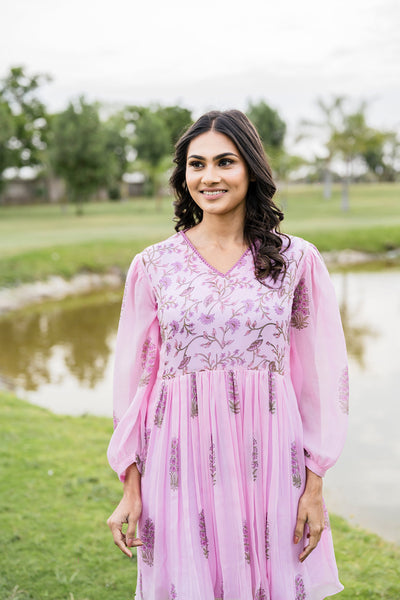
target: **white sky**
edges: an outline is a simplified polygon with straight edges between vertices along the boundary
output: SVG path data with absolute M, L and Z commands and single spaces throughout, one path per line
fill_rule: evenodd
M 396 0 L 233 0 L 226 2 L 215 0 L 163 0 L 158 2 L 130 0 L 69 0 L 63 3 L 52 0 L 3 0 L 0 4 L 0 77 L 4 76 L 12 65 L 24 64 L 29 72 L 47 72 L 53 76 L 53 82 L 42 89 L 42 96 L 51 111 L 64 108 L 69 100 L 83 93 L 90 100 L 97 99 L 117 104 L 158 102 L 165 103 L 180 103 L 192 109 L 195 116 L 210 108 L 245 108 L 248 99 L 264 99 L 279 112 L 288 123 L 292 135 L 300 118 L 316 118 L 315 100 L 318 95 L 328 100 L 331 94 L 349 95 L 356 105 L 361 98 L 371 101 L 369 115 L 371 124 L 377 127 L 400 128 L 400 2 Z

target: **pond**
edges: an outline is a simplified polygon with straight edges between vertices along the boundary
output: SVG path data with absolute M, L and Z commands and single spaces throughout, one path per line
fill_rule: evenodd
M 400 519 L 398 513 L 400 502 L 400 437 L 398 433 L 400 418 L 400 270 L 368 273 L 344 273 L 332 275 L 341 311 L 348 349 L 351 393 L 349 434 L 344 451 L 337 465 L 325 477 L 325 496 L 329 509 L 370 530 L 375 531 L 387 539 L 400 543 Z M 121 301 L 122 291 L 97 294 L 45 305 L 0 319 L 0 384 L 14 390 L 21 397 L 58 413 L 77 415 L 85 413 L 108 416 L 112 415 L 112 379 L 113 355 Z

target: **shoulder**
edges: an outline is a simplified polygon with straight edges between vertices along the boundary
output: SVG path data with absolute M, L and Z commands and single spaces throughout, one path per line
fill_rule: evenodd
M 146 247 L 139 253 L 142 263 L 146 267 L 152 264 L 160 258 L 169 255 L 173 256 L 177 249 L 180 243 L 181 239 L 180 233 L 175 233 L 166 239 Z

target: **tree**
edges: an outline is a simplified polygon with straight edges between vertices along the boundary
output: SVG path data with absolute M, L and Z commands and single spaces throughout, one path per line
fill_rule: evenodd
M 125 123 L 121 113 L 116 113 L 110 117 L 104 124 L 105 147 L 105 151 L 108 160 L 107 169 L 107 185 L 109 196 L 115 199 L 119 198 L 119 184 L 127 168 L 128 162 L 127 158 L 128 140 L 125 134 Z
M 170 152 L 172 153 L 174 149 L 174 146 L 185 130 L 192 122 L 192 115 L 190 110 L 179 106 L 169 106 L 165 107 L 159 107 L 156 112 L 156 113 L 163 121 L 168 131 L 170 143 Z
M 250 100 L 246 113 L 247 115 L 254 125 L 259 133 L 264 147 L 267 153 L 269 153 L 274 150 L 279 150 L 283 148 L 284 140 L 286 132 L 286 123 L 282 120 L 277 111 L 273 109 L 263 101 L 256 103 L 252 103 Z
M 162 175 L 167 171 L 167 161 L 170 162 L 171 138 L 167 127 L 161 117 L 150 108 L 141 112 L 135 123 L 135 128 L 133 145 L 137 153 L 137 161 L 139 165 L 147 174 L 150 183 L 149 194 L 151 195 L 155 194 L 158 207 L 161 205 L 161 189 Z
M 321 98 L 317 99 L 316 104 L 321 117 L 315 121 L 303 119 L 300 123 L 301 131 L 297 138 L 297 142 L 305 138 L 320 136 L 326 151 L 325 157 L 317 157 L 316 162 L 319 166 L 322 164 L 324 175 L 324 189 L 323 194 L 325 199 L 330 199 L 332 192 L 332 173 L 331 169 L 333 157 L 332 147 L 330 145 L 330 141 L 335 132 L 342 127 L 345 96 L 333 96 L 329 102 L 325 101 Z
M 3 175 L 4 172 L 8 167 L 13 166 L 12 153 L 10 147 L 10 143 L 15 131 L 15 125 L 10 107 L 6 102 L 0 100 L 0 195 L 5 188 L 5 181 Z
M 342 210 L 347 211 L 349 208 L 349 187 L 352 176 L 352 169 L 354 161 L 358 159 L 364 164 L 366 168 L 376 167 L 376 159 L 383 147 L 384 142 L 388 139 L 388 134 L 372 128 L 367 124 L 366 114 L 367 102 L 361 102 L 357 110 L 350 113 L 343 113 L 342 118 L 342 123 L 333 131 L 328 146 L 330 153 L 341 158 L 345 165 L 345 171 L 342 181 Z
M 98 112 L 98 106 L 86 103 L 82 96 L 78 101 L 70 103 L 65 111 L 54 116 L 52 141 L 51 160 L 55 172 L 66 180 L 69 198 L 76 204 L 77 214 L 83 214 L 83 202 L 102 185 L 106 185 L 109 180 L 109 158 L 106 148 L 107 138 L 104 127 L 100 120 Z
M 33 167 L 41 164 L 43 160 L 43 154 L 47 147 L 49 129 L 48 124 L 48 117 L 45 106 L 39 99 L 36 94 L 37 89 L 44 83 L 50 81 L 50 76 L 42 74 L 27 75 L 23 66 L 11 67 L 9 74 L 0 81 L 0 102 L 8 104 L 12 114 L 14 123 L 12 135 L 7 144 L 8 149 L 11 153 L 9 158 L 10 166 L 20 167 L 27 166 Z

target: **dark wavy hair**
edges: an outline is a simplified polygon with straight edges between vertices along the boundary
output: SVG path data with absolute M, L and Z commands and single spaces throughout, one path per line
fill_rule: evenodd
M 238 110 L 222 111 L 209 111 L 192 124 L 176 143 L 174 161 L 176 165 L 170 179 L 170 184 L 174 192 L 175 230 L 188 229 L 194 226 L 202 220 L 203 212 L 191 197 L 186 184 L 186 173 L 187 153 L 190 142 L 199 135 L 209 131 L 216 131 L 229 137 L 236 146 L 247 165 L 249 174 L 249 184 L 246 200 L 246 209 L 243 235 L 246 243 L 250 246 L 254 261 L 256 278 L 262 283 L 267 276 L 271 276 L 275 283 L 280 274 L 285 275 L 287 266 L 285 259 L 281 252 L 284 236 L 288 241 L 286 248 L 290 246 L 290 238 L 279 231 L 279 225 L 285 216 L 272 200 L 276 187 L 258 132 L 245 114 Z

